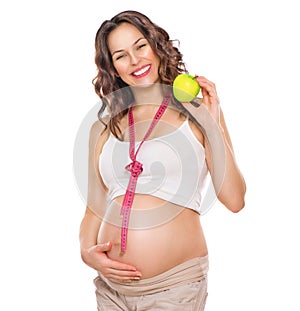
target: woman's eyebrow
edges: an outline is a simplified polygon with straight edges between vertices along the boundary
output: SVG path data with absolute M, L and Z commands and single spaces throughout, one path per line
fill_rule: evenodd
M 138 38 L 132 45 L 133 46 L 137 44 L 140 40 L 145 39 L 144 37 L 140 37 L 142 38 Z M 115 53 L 123 52 L 125 50 L 123 49 L 119 49 L 121 50 L 117 50 L 112 53 L 112 57 Z

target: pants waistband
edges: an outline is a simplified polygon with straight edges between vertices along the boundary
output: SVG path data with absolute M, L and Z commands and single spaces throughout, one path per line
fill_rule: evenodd
M 165 272 L 153 277 L 136 281 L 129 283 L 122 283 L 107 279 L 100 275 L 99 276 L 109 287 L 117 291 L 121 294 L 129 296 L 137 296 L 146 295 L 169 289 L 180 285 L 189 283 L 199 281 L 205 277 L 207 273 L 209 268 L 208 255 L 207 256 L 194 258 L 178 265 Z

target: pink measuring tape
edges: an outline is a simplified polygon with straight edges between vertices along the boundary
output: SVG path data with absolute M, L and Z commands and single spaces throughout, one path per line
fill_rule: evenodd
M 126 251 L 128 228 L 129 224 L 130 212 L 134 198 L 135 192 L 138 176 L 142 173 L 143 169 L 143 165 L 136 160 L 137 155 L 141 147 L 144 142 L 149 136 L 157 123 L 163 114 L 167 107 L 170 99 L 170 94 L 164 98 L 164 99 L 154 117 L 151 124 L 139 146 L 135 153 L 135 141 L 134 120 L 133 116 L 132 107 L 129 108 L 128 116 L 130 145 L 129 146 L 129 154 L 132 162 L 125 167 L 131 174 L 128 184 L 124 199 L 122 204 L 121 213 L 123 217 L 122 221 L 121 236 L 121 253 Z

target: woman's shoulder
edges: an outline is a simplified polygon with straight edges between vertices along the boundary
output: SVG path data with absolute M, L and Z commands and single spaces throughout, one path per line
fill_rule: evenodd
M 95 148 L 97 145 L 97 149 L 102 149 L 102 147 L 108 138 L 109 136 L 109 131 L 110 133 L 108 126 L 106 125 L 108 120 L 106 119 L 101 120 L 103 121 L 97 120 L 92 124 L 92 125 L 90 129 L 89 139 L 90 145 L 90 147 Z
M 192 131 L 197 140 L 203 145 L 204 143 L 204 135 L 202 131 L 200 130 L 199 126 L 195 124 L 192 120 L 188 119 L 188 123 L 190 127 L 190 128 Z

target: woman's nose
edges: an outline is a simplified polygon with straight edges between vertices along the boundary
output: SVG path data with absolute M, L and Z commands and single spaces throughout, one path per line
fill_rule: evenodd
M 130 54 L 130 61 L 132 65 L 136 65 L 137 64 L 139 59 L 138 55 L 137 55 L 133 52 L 131 53 Z

